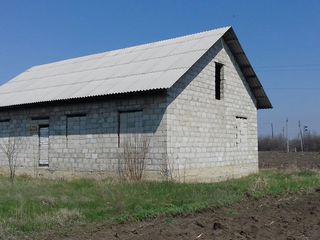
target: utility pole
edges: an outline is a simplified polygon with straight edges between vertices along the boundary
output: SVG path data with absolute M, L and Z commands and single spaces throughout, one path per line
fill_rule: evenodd
M 286 120 L 286 138 L 287 150 L 288 154 L 290 150 L 289 148 L 289 144 L 288 131 L 288 117 Z
M 283 127 L 282 130 L 282 135 L 284 139 L 285 137 L 285 127 Z
M 274 138 L 274 134 L 273 123 L 271 121 L 271 132 L 272 140 Z
M 303 143 L 303 135 L 301 127 L 301 124 L 300 119 L 298 123 L 300 134 L 300 138 L 301 148 L 301 152 L 304 152 Z
M 308 128 L 309 127 L 305 125 L 304 127 L 303 125 L 303 136 L 304 150 L 307 151 L 309 150 L 309 146 L 307 145 L 311 142 L 309 141 L 311 140 L 305 142 L 306 139 L 304 138 L 305 136 L 304 137 L 305 133 L 307 136 L 307 140 L 308 138 L 310 139 L 310 133 Z

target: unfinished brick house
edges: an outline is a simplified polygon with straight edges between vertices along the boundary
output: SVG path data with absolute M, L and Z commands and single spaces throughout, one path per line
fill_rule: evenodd
M 209 31 L 158 42 L 32 67 L 0 87 L 0 142 L 15 138 L 24 143 L 18 145 L 17 173 L 37 174 L 49 177 L 92 176 L 116 176 L 119 165 L 119 153 L 122 148 L 121 142 L 129 135 L 142 134 L 150 138 L 149 149 L 145 165 L 144 179 L 161 179 L 164 167 L 169 169 L 176 177 L 182 175 L 185 181 L 214 181 L 247 175 L 258 171 L 257 130 L 257 109 L 272 108 L 271 104 L 231 27 L 226 27 Z M 0 149 L 0 167 L 5 172 L 8 164 L 4 154 Z

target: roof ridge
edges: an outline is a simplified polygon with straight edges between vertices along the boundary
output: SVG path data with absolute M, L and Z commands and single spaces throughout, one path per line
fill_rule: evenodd
M 35 65 L 30 68 L 26 70 L 26 72 L 30 72 L 35 70 L 35 68 L 48 66 L 51 65 L 68 61 L 73 60 L 84 58 L 97 56 L 96 60 L 97 59 L 99 58 L 98 56 L 101 55 L 100 59 L 101 58 L 105 56 L 108 52 L 109 53 L 120 51 L 137 48 L 139 47 L 151 45 L 155 45 L 160 43 L 164 43 L 170 41 L 181 39 L 211 32 L 215 32 L 220 31 L 224 29 L 228 29 L 232 27 L 230 26 L 224 26 L 226 27 L 215 28 L 217 29 L 212 29 L 195 33 L 179 36 L 167 39 L 159 40 L 158 41 L 145 43 L 131 46 L 122 48 L 115 49 L 107 51 L 85 55 L 77 57 L 60 60 L 48 63 L 43 64 Z M 74 62 L 75 63 L 83 62 L 85 61 L 89 61 L 87 60 L 80 61 L 82 60 Z M 114 54 L 116 55 L 111 55 L 109 56 L 114 56 L 119 54 Z M 92 59 L 93 58 L 89 59 L 92 60 Z

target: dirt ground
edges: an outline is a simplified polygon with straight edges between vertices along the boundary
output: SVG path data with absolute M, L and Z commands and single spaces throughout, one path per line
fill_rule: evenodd
M 259 152 L 259 169 L 279 169 L 283 170 L 298 169 L 302 170 L 309 169 L 320 169 L 320 152 L 303 152 L 305 153 L 297 152 L 292 152 L 288 153 L 284 152 L 268 151 Z
M 115 225 L 102 225 L 80 226 L 69 229 L 62 234 L 48 233 L 37 238 L 41 239 L 54 240 L 54 239 L 77 240 L 91 239 L 92 240 L 112 239 L 116 240 L 135 239 L 153 239 L 157 240 L 168 239 L 224 239 L 269 239 L 303 240 L 310 239 L 320 239 L 320 188 L 312 192 L 308 193 L 291 195 L 281 197 L 271 197 L 259 200 L 256 200 L 248 196 L 246 200 L 231 206 L 212 210 L 190 216 L 173 218 L 161 218 L 143 222 Z

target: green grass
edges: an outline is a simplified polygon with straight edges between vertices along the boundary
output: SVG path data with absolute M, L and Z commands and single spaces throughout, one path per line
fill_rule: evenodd
M 264 171 L 257 174 L 235 180 L 217 183 L 205 184 L 182 184 L 170 182 L 150 182 L 116 183 L 108 181 L 99 181 L 82 179 L 73 181 L 33 179 L 18 177 L 14 186 L 4 176 L 0 177 L 0 232 L 17 233 L 29 233 L 42 231 L 52 228 L 63 227 L 75 224 L 108 221 L 120 223 L 131 220 L 141 220 L 165 215 L 169 220 L 173 216 L 187 214 L 202 211 L 209 208 L 223 206 L 242 200 L 248 194 L 258 199 L 267 195 L 275 195 L 308 190 L 320 186 L 320 173 L 308 171 L 287 173 L 283 172 Z

